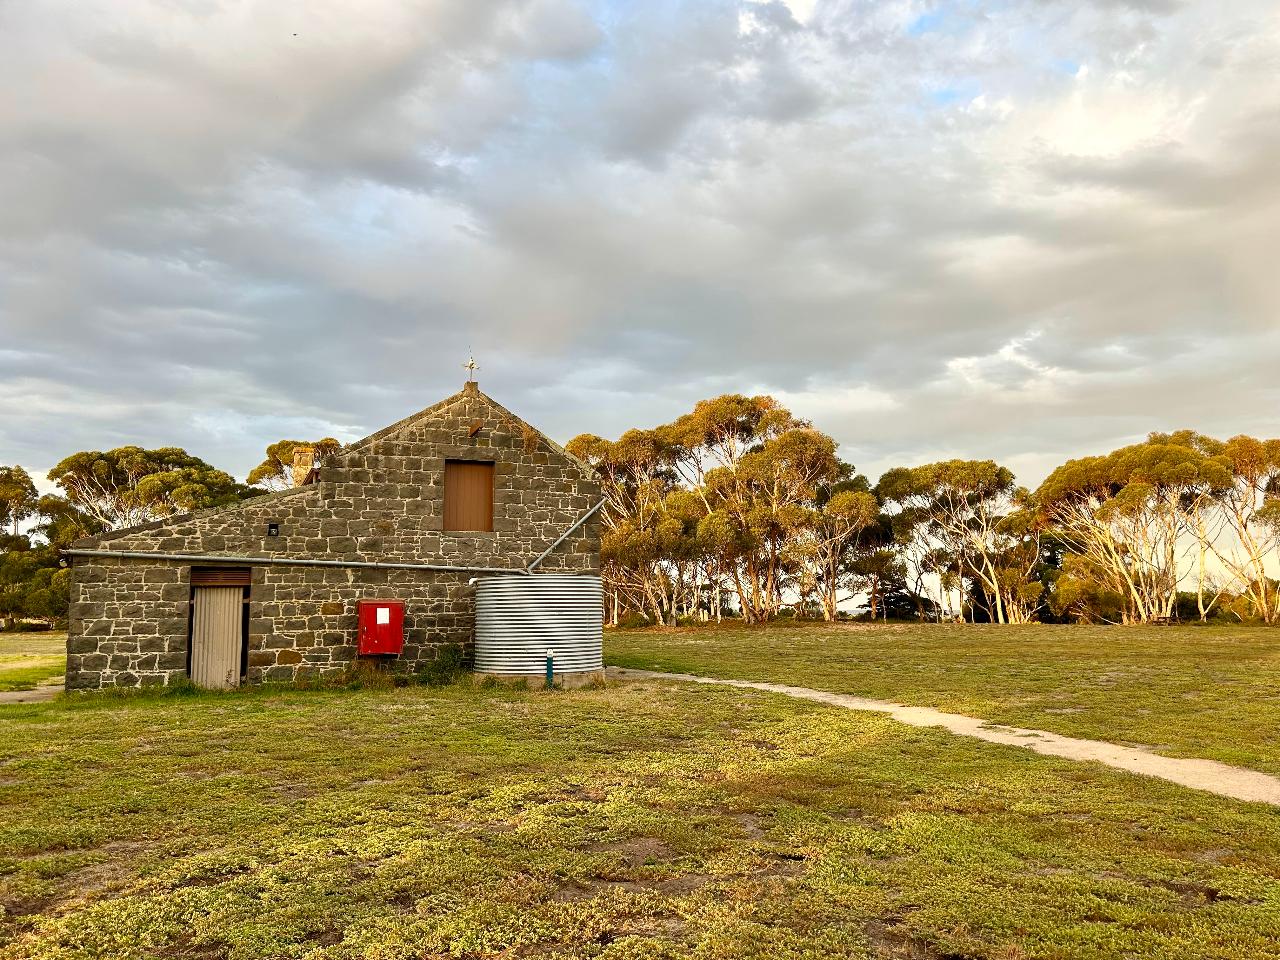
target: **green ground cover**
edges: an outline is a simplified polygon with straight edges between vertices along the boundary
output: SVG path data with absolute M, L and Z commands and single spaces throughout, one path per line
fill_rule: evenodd
M 1067 735 L 1146 745 L 1169 755 L 1204 757 L 1280 774 L 1280 630 L 1264 628 L 906 625 L 809 625 L 609 631 L 606 635 L 606 662 L 622 666 L 743 679 L 768 680 L 960 712 L 998 722 L 1049 730 Z
M 48 680 L 63 675 L 65 668 L 65 654 L 66 634 L 59 632 L 43 633 L 0 633 L 0 692 L 31 689 Z
M 480 957 L 722 958 L 1254 958 L 1280 955 L 1280 813 L 1151 780 L 763 693 L 647 681 L 571 692 L 451 687 L 80 698 L 0 709 L 0 958 L 407 958 Z

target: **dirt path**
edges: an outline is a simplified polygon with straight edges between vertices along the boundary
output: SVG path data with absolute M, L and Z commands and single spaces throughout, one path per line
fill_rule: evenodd
M 1067 737 L 1045 731 L 990 724 L 981 719 L 958 714 L 782 684 L 736 680 L 610 667 L 607 675 L 621 679 L 638 678 L 663 679 L 730 686 L 771 692 L 848 709 L 884 713 L 899 721 L 916 727 L 942 727 L 955 734 L 977 738 L 988 742 L 1023 747 L 1041 754 L 1083 761 L 1095 761 L 1111 767 L 1240 800 L 1260 802 L 1280 806 L 1280 778 L 1208 760 L 1165 757 L 1143 749 L 1104 742 Z
M 0 705 L 41 702 L 51 700 L 63 692 L 64 684 L 63 678 L 59 677 L 28 690 L 8 691 L 0 691 Z

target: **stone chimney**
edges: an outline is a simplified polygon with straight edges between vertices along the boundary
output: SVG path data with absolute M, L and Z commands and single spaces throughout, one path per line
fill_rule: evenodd
M 294 487 L 301 487 L 310 481 L 312 472 L 315 468 L 315 449 L 312 445 L 300 445 L 295 446 L 293 453 L 292 478 Z

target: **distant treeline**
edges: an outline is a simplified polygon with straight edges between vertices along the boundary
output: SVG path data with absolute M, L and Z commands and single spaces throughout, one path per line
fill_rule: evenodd
M 1037 620 L 1144 623 L 1181 619 L 1280 622 L 1280 590 L 1274 575 L 1280 558 L 1280 441 L 1238 436 L 1224 442 L 1190 431 L 1150 435 L 1145 442 L 1062 464 L 1033 492 L 1018 486 L 1012 471 L 990 460 L 955 460 L 891 469 L 874 484 L 837 456 L 835 441 L 765 396 L 728 395 L 698 403 L 691 412 L 655 429 L 630 430 L 613 442 L 588 434 L 573 439 L 568 448 L 597 470 L 606 500 L 603 552 L 607 613 L 612 622 L 718 619 L 730 614 L 757 623 L 781 616 L 949 619 L 1012 624 Z
M 1013 472 L 990 460 L 953 460 L 889 470 L 873 484 L 838 456 L 835 441 L 767 396 L 728 395 L 703 401 L 668 425 L 628 431 L 614 442 L 584 433 L 568 447 L 597 473 L 606 500 L 602 554 L 607 617 L 612 623 L 737 618 L 759 623 L 780 617 L 951 620 L 1004 623 L 1035 621 L 1146 623 L 1180 619 L 1280 624 L 1280 441 L 1238 436 L 1222 441 L 1190 431 L 1162 434 L 1106 454 L 1068 461 L 1032 492 L 1017 485 Z M 274 442 L 244 484 L 180 448 L 90 450 L 64 458 L 47 475 L 61 493 L 41 496 L 21 466 L 0 467 L 0 541 L 0 626 L 24 619 L 56 622 L 66 617 L 69 586 L 57 552 L 78 537 L 237 500 L 292 484 L 295 453 L 321 461 L 339 445 L 327 439 Z

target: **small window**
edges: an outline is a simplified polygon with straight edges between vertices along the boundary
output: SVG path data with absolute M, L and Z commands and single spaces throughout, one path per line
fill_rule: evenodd
M 444 506 L 443 529 L 447 531 L 493 531 L 493 517 L 494 466 L 492 462 L 482 462 L 449 460 L 445 463 L 444 486 Z

